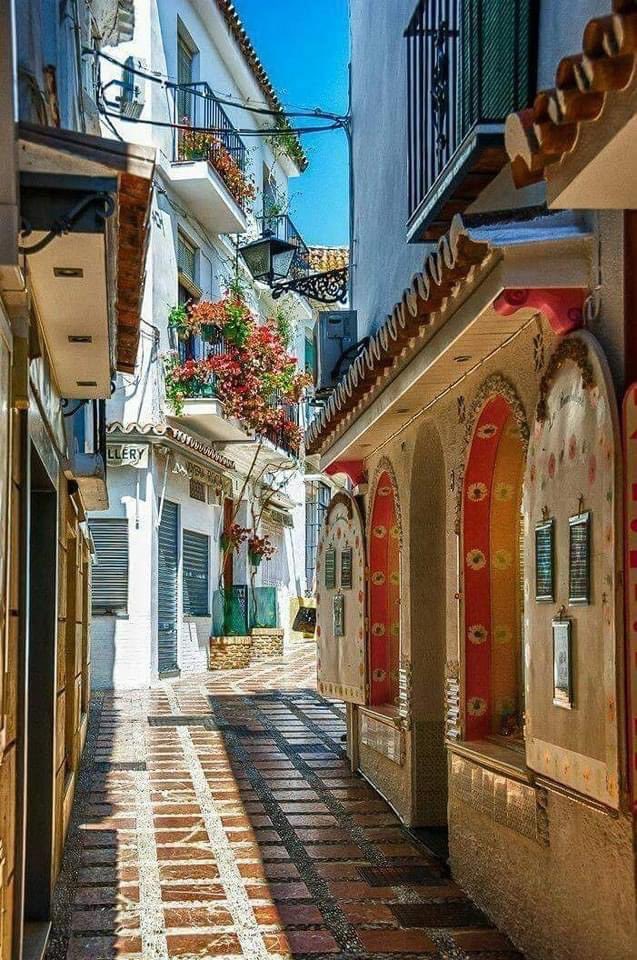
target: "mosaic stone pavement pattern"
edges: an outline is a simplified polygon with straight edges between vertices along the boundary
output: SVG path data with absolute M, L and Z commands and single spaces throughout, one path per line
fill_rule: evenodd
M 445 865 L 411 839 L 385 802 L 361 777 L 352 774 L 343 750 L 344 707 L 316 694 L 314 644 L 302 644 L 278 663 L 163 682 L 151 690 L 96 695 L 56 902 L 47 960 L 130 960 L 249 957 L 258 960 L 281 957 L 320 960 L 429 957 L 444 960 L 523 960 L 509 942 L 448 878 Z

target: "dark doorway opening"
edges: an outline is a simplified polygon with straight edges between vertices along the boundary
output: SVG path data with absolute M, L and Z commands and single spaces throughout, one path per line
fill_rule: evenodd
M 30 508 L 28 567 L 28 643 L 26 655 L 27 725 L 26 745 L 25 868 L 24 909 L 25 941 L 46 937 L 51 914 L 54 870 L 56 681 L 57 572 L 58 504 L 56 491 L 37 453 L 32 446 L 30 456 Z

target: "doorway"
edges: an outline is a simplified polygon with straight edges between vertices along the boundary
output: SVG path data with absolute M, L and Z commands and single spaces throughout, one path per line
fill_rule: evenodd
M 27 720 L 26 747 L 25 862 L 24 915 L 25 935 L 49 921 L 51 916 L 55 849 L 55 781 L 57 572 L 58 500 L 55 489 L 38 454 L 32 446 L 30 456 L 31 472 L 28 577 L 28 640 L 26 662 Z

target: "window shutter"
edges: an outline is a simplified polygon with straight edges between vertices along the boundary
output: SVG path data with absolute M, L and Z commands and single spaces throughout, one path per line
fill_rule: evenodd
M 209 537 L 192 531 L 184 530 L 183 537 L 183 613 L 187 616 L 209 616 Z
M 128 598 L 128 569 L 129 565 L 128 528 L 128 521 L 124 519 L 90 519 L 89 526 L 95 544 L 96 558 L 92 573 L 92 606 L 94 611 L 101 612 L 108 611 L 127 612 Z

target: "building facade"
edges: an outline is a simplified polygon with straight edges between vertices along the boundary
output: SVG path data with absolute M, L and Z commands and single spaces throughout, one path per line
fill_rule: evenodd
M 452 874 L 529 958 L 632 957 L 636 935 L 631 689 L 632 647 L 626 647 L 625 620 L 632 627 L 631 554 L 625 564 L 633 464 L 624 458 L 622 436 L 631 437 L 634 346 L 631 331 L 633 247 L 631 186 L 608 168 L 635 160 L 627 117 L 634 117 L 634 3 L 581 3 L 566 16 L 560 3 L 371 3 L 351 4 L 355 227 L 351 270 L 359 340 L 369 338 L 308 432 L 308 450 L 327 473 L 349 477 L 353 496 L 337 495 L 328 510 L 317 561 L 319 689 L 349 702 L 348 748 L 352 764 L 381 791 L 405 823 L 430 842 L 447 833 Z
M 86 513 L 107 506 L 105 420 L 104 407 L 115 371 L 134 369 L 139 333 L 139 291 L 143 283 L 145 239 L 154 166 L 154 151 L 101 138 L 88 106 L 90 93 L 77 43 L 116 44 L 132 28 L 128 4 L 106 0 L 93 5 L 93 20 L 83 10 L 76 24 L 62 6 L 25 2 L 4 4 L 0 13 L 2 164 L 0 215 L 0 576 L 1 721 L 0 752 L 0 954 L 6 958 L 42 956 L 50 926 L 52 891 L 59 872 L 87 727 L 90 686 L 91 545 Z
M 275 301 L 267 284 L 251 280 L 238 248 L 267 231 L 295 246 L 291 275 L 304 276 L 310 269 L 310 253 L 289 216 L 288 180 L 303 171 L 307 161 L 293 133 L 278 140 L 266 131 L 281 121 L 281 106 L 231 3 L 166 2 L 149 7 L 145 2 L 135 3 L 135 29 L 131 38 L 95 61 L 104 135 L 134 136 L 158 151 L 139 360 L 133 375 L 121 375 L 107 407 L 110 507 L 90 522 L 97 549 L 94 600 L 94 684 L 98 687 L 138 687 L 160 676 L 247 663 L 248 657 L 282 652 L 282 641 L 291 642 L 293 616 L 306 590 L 305 569 L 294 562 L 305 548 L 305 492 L 301 448 L 280 433 L 261 438 L 224 408 L 211 378 L 203 388 L 196 378 L 181 386 L 183 397 L 175 404 L 171 385 L 187 368 L 227 349 L 221 338 L 182 334 L 174 320 L 193 303 L 219 304 L 237 279 L 247 306 L 262 325 L 273 318 L 285 332 L 288 349 L 303 370 L 317 312 L 308 300 L 293 293 Z M 257 516 L 258 536 L 267 537 L 276 552 L 251 571 L 247 543 L 225 555 L 223 543 L 232 522 L 253 529 Z M 292 404 L 285 414 L 302 428 L 304 405 Z

